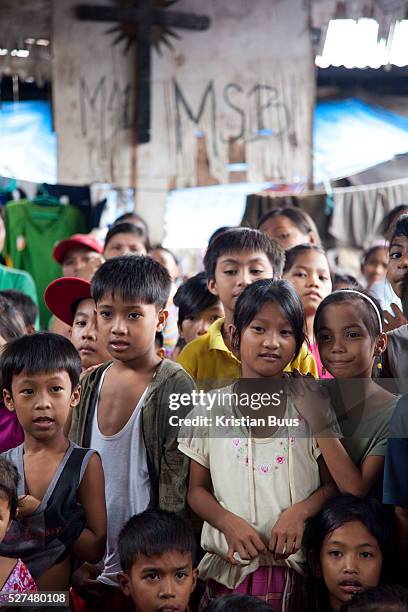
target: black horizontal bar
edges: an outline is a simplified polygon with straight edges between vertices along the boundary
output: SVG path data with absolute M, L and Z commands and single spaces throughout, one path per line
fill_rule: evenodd
M 111 22 L 121 22 L 125 23 L 138 24 L 146 18 L 146 9 L 141 10 L 137 8 L 124 8 L 102 5 L 78 5 L 75 10 L 79 20 Z M 209 28 L 210 20 L 207 16 L 178 12 L 152 8 L 147 23 L 153 22 L 154 24 L 163 25 L 192 30 L 205 30 Z

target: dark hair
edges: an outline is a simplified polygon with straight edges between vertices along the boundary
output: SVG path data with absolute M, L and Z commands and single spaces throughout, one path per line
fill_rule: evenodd
M 398 218 L 395 224 L 392 229 L 391 233 L 390 242 L 390 246 L 395 237 L 399 236 L 403 236 L 408 239 L 408 214 L 404 214 Z
M 319 246 L 321 242 L 318 230 L 315 223 L 308 213 L 301 209 L 293 206 L 287 206 L 289 207 L 275 208 L 265 213 L 260 219 L 258 223 L 258 230 L 269 219 L 279 216 L 284 216 L 294 223 L 303 234 L 307 235 L 311 233 L 314 233 Z
M 246 228 L 233 228 L 222 233 L 209 243 L 207 250 L 204 257 L 204 263 L 206 274 L 209 279 L 214 279 L 217 260 L 222 256 L 229 253 L 254 252 L 261 252 L 265 254 L 272 265 L 273 270 L 273 274 L 276 278 L 281 276 L 284 263 L 284 251 L 271 239 L 266 235 L 258 230 Z
M 238 610 L 241 612 L 272 612 L 275 610 L 267 603 L 262 601 L 256 597 L 247 595 L 231 594 L 233 595 L 225 595 L 210 602 L 202 612 L 235 612 Z
M 408 271 L 404 276 L 403 278 L 401 292 L 401 296 L 402 308 L 404 316 L 408 319 Z
M 132 256 L 114 257 L 102 264 L 95 274 L 91 282 L 91 291 L 93 299 L 98 303 L 105 294 L 110 294 L 113 298 L 116 293 L 120 295 L 123 300 L 130 299 L 138 299 L 147 304 L 154 304 L 159 308 L 164 308 L 168 299 L 171 287 L 171 279 L 166 269 L 159 263 L 147 256 Z
M 134 212 L 129 212 L 122 215 L 121 215 L 117 218 L 115 220 L 112 225 L 112 227 L 119 224 L 126 222 L 128 223 L 132 223 L 131 219 L 137 219 L 138 222 L 144 227 L 146 235 L 150 234 L 149 233 L 149 229 L 146 220 L 138 214 Z
M 26 327 L 35 325 L 36 320 L 38 315 L 38 308 L 36 304 L 32 298 L 26 294 L 17 290 L 9 289 L 7 290 L 0 291 L 0 295 L 4 296 L 21 314 L 23 318 Z
M 239 229 L 235 226 L 223 226 L 218 228 L 213 232 L 208 241 L 208 245 L 209 245 L 220 235 L 232 229 Z
M 118 234 L 132 234 L 136 235 L 140 237 L 146 249 L 147 249 L 146 235 L 140 227 L 131 223 L 124 222 L 122 223 L 114 224 L 109 230 L 106 235 L 104 246 L 104 250 L 106 249 L 109 243 L 114 236 Z
M 134 212 L 130 212 L 122 215 L 117 218 L 114 222 L 111 227 L 125 222 L 130 223 L 137 226 L 142 229 L 145 237 L 145 241 L 147 252 L 150 248 L 150 241 L 149 237 L 150 231 L 147 222 L 138 214 Z
M 220 303 L 219 298 L 208 290 L 207 283 L 207 278 L 205 272 L 200 272 L 187 280 L 179 287 L 173 299 L 174 304 L 178 307 L 178 324 L 180 327 L 185 319 L 195 316 L 204 310 Z
M 155 335 L 155 347 L 156 349 L 160 349 L 163 348 L 164 344 L 164 339 L 163 332 L 157 331 Z
M 0 363 L 3 381 L 3 387 L 11 392 L 13 376 L 20 374 L 24 369 L 29 375 L 46 372 L 64 371 L 68 373 L 73 390 L 79 383 L 79 378 L 81 370 L 81 362 L 78 352 L 69 340 L 63 336 L 49 332 L 40 332 L 32 335 L 25 335 L 8 343 L 1 354 Z
M 149 557 L 160 556 L 169 551 L 174 551 L 191 554 L 193 564 L 195 559 L 196 546 L 194 534 L 190 525 L 177 514 L 162 510 L 156 510 L 150 509 L 130 518 L 120 532 L 118 540 L 118 547 L 121 567 L 124 572 L 129 573 L 138 556 L 143 555 Z
M 333 291 L 337 291 L 336 285 L 341 283 L 347 284 L 347 288 L 363 291 L 363 287 L 353 275 L 349 274 L 338 273 L 334 273 L 332 280 Z
M 378 250 L 387 250 L 387 248 L 386 244 L 382 245 L 380 244 L 375 244 L 363 252 L 361 260 L 361 266 L 364 266 L 373 253 L 374 253 Z
M 341 494 L 327 500 L 318 514 L 311 518 L 306 524 L 303 542 L 308 551 L 313 554 L 314 558 L 318 560 L 325 537 L 335 530 L 348 523 L 357 521 L 362 523 L 377 541 L 383 557 L 382 572 L 382 581 L 392 577 L 394 572 L 395 532 L 391 512 L 376 499 L 372 497 L 359 497 L 349 494 Z
M 350 601 L 344 603 L 340 609 L 340 612 L 406 612 L 408 609 L 408 589 L 400 585 L 385 584 L 377 586 L 355 594 Z
M 318 338 L 319 323 L 323 310 L 329 305 L 333 304 L 348 303 L 357 303 L 361 306 L 363 319 L 371 338 L 375 340 L 381 332 L 377 314 L 372 304 L 362 296 L 366 294 L 375 305 L 380 315 L 382 325 L 384 325 L 383 312 L 379 302 L 374 296 L 370 295 L 364 291 L 359 291 L 356 293 L 351 293 L 346 289 L 340 289 L 327 296 L 319 305 L 316 311 L 313 326 L 314 332 L 314 336 Z
M 22 315 L 5 296 L 0 296 L 0 336 L 4 338 L 8 342 L 9 342 L 26 334 L 26 326 Z
M 17 469 L 14 464 L 4 458 L 0 458 L 0 497 L 5 498 L 8 502 L 10 513 L 10 518 L 15 520 L 18 507 L 18 499 L 17 488 L 19 480 L 19 475 Z
M 292 284 L 285 280 L 277 280 L 261 279 L 246 287 L 239 297 L 237 301 L 234 313 L 234 321 L 235 331 L 233 339 L 233 343 L 234 349 L 238 350 L 242 333 L 248 327 L 262 307 L 269 302 L 273 302 L 277 304 L 288 319 L 293 329 L 296 343 L 295 354 L 294 358 L 298 355 L 304 342 L 307 340 L 304 330 L 304 312 L 302 303 Z
M 169 254 L 173 259 L 175 263 L 178 267 L 179 261 L 175 254 L 169 249 L 160 244 L 155 244 L 150 247 L 149 252 L 156 250 L 160 250 L 165 252 Z
M 400 204 L 387 213 L 383 218 L 378 228 L 377 232 L 388 239 L 390 231 L 395 223 L 397 219 L 404 211 L 408 212 L 408 205 Z
M 297 258 L 307 252 L 316 252 L 324 255 L 327 261 L 327 256 L 325 250 L 320 246 L 316 244 L 308 243 L 297 245 L 285 251 L 285 263 L 283 271 L 284 274 L 289 271 L 293 266 Z

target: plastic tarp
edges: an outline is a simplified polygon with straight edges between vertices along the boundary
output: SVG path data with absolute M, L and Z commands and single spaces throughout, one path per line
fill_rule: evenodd
M 165 235 L 164 246 L 173 249 L 205 248 L 212 233 L 218 228 L 224 226 L 236 226 L 240 224 L 245 208 L 247 195 L 261 191 L 269 187 L 271 183 L 236 183 L 232 184 L 174 190 L 170 192 L 167 198 L 165 210 Z
M 408 153 L 408 118 L 397 114 L 380 107 L 368 104 L 358 99 L 351 98 L 340 101 L 327 101 L 318 103 L 315 112 L 314 135 L 314 180 L 316 184 L 353 175 L 379 164 L 391 160 L 396 156 Z
M 11 177 L 16 179 L 38 183 L 46 182 L 57 183 L 57 146 L 56 135 L 52 129 L 51 105 L 45 101 L 24 101 L 19 103 L 3 102 L 0 106 L 0 176 Z

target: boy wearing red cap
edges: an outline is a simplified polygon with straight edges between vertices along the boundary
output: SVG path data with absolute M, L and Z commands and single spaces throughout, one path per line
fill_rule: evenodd
M 69 338 L 80 355 L 83 371 L 110 360 L 111 356 L 104 345 L 98 338 L 96 326 L 96 318 L 95 303 L 91 295 L 90 282 L 79 278 L 66 277 L 55 280 L 48 286 L 44 294 L 44 300 L 49 310 L 61 321 L 69 327 Z
M 102 255 L 103 249 L 102 245 L 91 235 L 87 234 L 75 234 L 70 237 L 59 242 L 55 246 L 53 250 L 53 258 L 62 266 L 63 277 L 72 277 L 79 278 L 90 281 L 98 268 L 103 263 L 104 259 Z M 49 325 L 49 330 L 60 334 L 70 338 L 70 326 L 54 312 L 55 316 L 51 318 Z
M 53 251 L 53 258 L 62 266 L 63 276 L 70 277 L 78 277 L 90 281 L 95 272 L 104 260 L 102 256 L 103 248 L 101 244 L 91 235 L 87 234 L 75 234 L 70 237 L 57 243 Z

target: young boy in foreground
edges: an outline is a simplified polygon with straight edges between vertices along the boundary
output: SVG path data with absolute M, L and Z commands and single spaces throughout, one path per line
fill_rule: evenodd
M 122 571 L 119 575 L 120 584 L 124 594 L 132 598 L 137 612 L 155 612 L 167 610 L 187 612 L 191 595 L 196 585 L 198 570 L 194 568 L 195 540 L 191 527 L 186 521 L 176 515 L 163 511 L 148 510 L 130 519 L 119 534 L 119 552 Z
M 169 396 L 174 393 L 190 393 L 195 387 L 191 377 L 178 365 L 157 355 L 155 345 L 156 332 L 161 331 L 166 319 L 165 305 L 167 301 L 171 283 L 170 275 L 160 264 L 145 256 L 125 256 L 111 259 L 103 264 L 96 273 L 91 283 L 92 295 L 96 303 L 98 334 L 110 353 L 112 361 L 102 365 L 83 379 L 81 404 L 73 413 L 70 436 L 72 440 L 89 445 L 99 452 L 104 466 L 108 520 L 107 550 L 103 564 L 99 568 L 85 563 L 76 573 L 76 590 L 88 603 L 88 609 L 83 601 L 75 606 L 75 610 L 101 610 L 120 609 L 122 602 L 117 576 L 120 569 L 117 541 L 120 530 L 130 517 L 152 507 L 181 513 L 185 508 L 189 461 L 177 448 L 177 428 L 169 429 Z M 188 406 L 177 412 L 183 417 L 189 410 Z
M 71 409 L 78 404 L 80 395 L 79 382 L 81 363 L 77 351 L 67 339 L 59 335 L 45 332 L 21 337 L 8 344 L 1 354 L 1 362 L 4 402 L 9 410 L 15 410 L 24 434 L 24 443 L 2 455 L 15 465 L 20 477 L 17 491 L 20 498 L 18 520 L 12 522 L 0 547 L 0 555 L 22 559 L 36 581 L 39 590 L 68 590 L 73 558 L 94 563 L 101 559 L 105 551 L 106 519 L 103 472 L 100 457 L 94 451 L 78 447 L 67 439 L 64 433 L 64 426 Z

